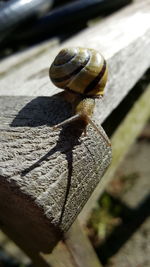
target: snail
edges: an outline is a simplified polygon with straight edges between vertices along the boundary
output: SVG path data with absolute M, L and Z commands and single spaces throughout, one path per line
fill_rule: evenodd
M 95 123 L 91 118 L 94 109 L 95 103 L 95 98 L 102 97 L 104 93 L 104 89 L 107 81 L 107 77 L 108 69 L 106 61 L 102 55 L 99 52 L 92 49 L 78 47 L 76 48 L 65 48 L 60 51 L 56 57 L 51 65 L 49 70 L 49 74 L 50 78 L 54 85 L 62 89 L 66 89 L 66 97 L 68 101 L 72 104 L 74 111 L 75 115 L 68 119 L 60 123 L 53 127 L 53 130 L 66 124 L 79 119 L 84 121 L 86 125 L 91 124 L 98 133 L 104 138 L 107 143 L 107 145 L 111 146 L 109 141 L 101 132 L 98 128 Z M 86 129 L 85 132 L 86 135 Z

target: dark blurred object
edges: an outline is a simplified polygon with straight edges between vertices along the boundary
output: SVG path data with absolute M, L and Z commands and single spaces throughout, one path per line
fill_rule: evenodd
M 53 6 L 57 6 L 53 10 L 43 16 L 39 18 L 38 16 L 47 8 L 51 6 L 53 1 L 47 0 L 9 0 L 5 5 L 0 11 L 0 44 L 1 50 L 7 48 L 15 50 L 22 46 L 26 47 L 26 46 L 34 44 L 55 36 L 59 36 L 60 39 L 64 39 L 87 26 L 87 21 L 94 18 L 98 16 L 104 16 L 109 14 L 125 5 L 126 5 L 132 2 L 132 0 L 72 0 L 71 2 L 66 0 L 55 0 Z M 21 6 L 21 2 L 26 2 L 26 5 Z M 64 2 L 70 2 L 64 5 L 63 4 Z M 2 57 L 6 55 L 1 53 Z M 35 2 L 37 4 L 34 6 Z
M 2 249 L 0 251 L 0 267 L 17 267 L 21 266 L 14 258 L 9 255 Z
M 63 5 L 67 3 L 69 3 L 75 1 L 79 1 L 77 0 L 54 0 L 53 8 L 55 8 Z
M 38 20 L 31 24 L 26 26 L 23 30 L 16 32 L 16 39 L 18 42 L 30 40 L 31 41 L 35 41 L 45 39 L 51 36 L 51 34 L 60 34 L 67 31 L 71 29 L 81 28 L 85 25 L 88 20 L 93 18 L 99 15 L 105 15 L 112 12 L 117 9 L 131 2 L 131 0 L 112 0 L 114 1 L 108 0 L 81 0 L 68 4 L 67 4 L 62 7 L 55 9 Z
M 50 8 L 53 2 L 52 0 L 11 0 L 7 2 L 2 1 L 1 3 L 0 10 L 0 42 L 4 39 L 22 22 L 30 18 L 34 19 L 46 13 Z
M 5 3 L 4 1 L 0 1 L 0 10 L 2 8 Z

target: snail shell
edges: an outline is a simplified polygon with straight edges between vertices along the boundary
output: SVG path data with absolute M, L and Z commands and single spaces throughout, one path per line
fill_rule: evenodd
M 50 68 L 49 74 L 52 81 L 57 87 L 71 91 L 75 93 L 80 94 L 86 96 L 99 96 L 104 94 L 104 88 L 106 84 L 107 80 L 107 64 L 103 56 L 98 52 L 93 49 L 83 48 L 78 47 L 76 48 L 66 48 L 61 50 L 54 60 Z

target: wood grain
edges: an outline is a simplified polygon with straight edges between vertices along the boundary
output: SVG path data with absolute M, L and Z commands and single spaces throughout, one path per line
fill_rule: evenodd
M 51 127 L 61 120 L 71 112 L 69 105 L 59 95 L 52 97 L 40 97 L 32 99 L 28 97 L 1 97 L 0 109 L 1 119 L 0 127 L 1 135 L 1 153 L 0 168 L 1 174 L 0 185 L 0 193 L 1 219 L 5 227 L 8 223 L 10 230 L 16 224 L 16 233 L 21 232 L 21 239 L 26 243 L 29 238 L 26 232 L 30 233 L 31 243 L 35 242 L 36 246 L 45 250 L 50 249 L 54 244 L 56 240 L 61 237 L 61 233 L 67 230 L 73 222 L 91 194 L 110 162 L 111 158 L 111 148 L 107 146 L 106 142 L 91 128 L 86 137 L 82 136 L 83 124 L 78 122 L 63 128 L 60 132 L 51 130 Z M 42 234 L 43 244 L 41 241 L 41 235 L 36 235 L 38 232 Z M 34 225 L 34 229 L 31 231 L 30 224 Z M 66 110 L 66 114 L 62 114 L 61 110 Z M 11 213 L 11 223 L 9 219 Z
M 15 67 L 15 64 L 8 69 L 8 73 L 2 71 L 4 70 L 5 60 L 0 67 L 1 84 L 0 95 L 12 95 L 16 96 L 20 95 L 29 96 L 51 96 L 61 91 L 49 82 L 48 69 L 52 61 L 60 49 L 64 47 L 75 46 L 82 46 L 96 49 L 102 52 L 108 61 L 109 67 L 109 80 L 105 92 L 105 96 L 101 102 L 97 101 L 97 104 L 95 114 L 95 118 L 102 123 L 105 119 L 120 102 L 139 79 L 150 65 L 150 18 L 149 14 L 150 10 L 150 5 L 149 0 L 142 1 L 137 1 L 108 18 L 92 27 L 85 30 L 56 48 L 48 49 L 45 52 L 38 56 L 33 57 L 30 61 Z
M 78 219 L 82 225 L 86 224 L 87 220 L 88 220 L 92 210 L 97 202 L 97 201 L 105 190 L 108 184 L 113 178 L 119 166 L 134 142 L 141 132 L 149 118 L 150 118 L 150 107 L 149 103 L 150 95 L 150 85 L 148 85 L 141 96 L 136 102 L 133 106 L 130 111 L 126 116 L 113 135 L 111 139 L 113 151 L 113 155 L 111 165 L 103 177 L 102 181 L 98 185 L 87 202 L 83 209 L 79 215 Z
M 50 83 L 48 75 L 48 68 L 59 48 L 51 48 L 40 54 L 36 54 L 28 61 L 20 60 L 18 65 L 15 61 L 3 61 L 1 65 L 0 76 L 1 85 L 0 90 L 1 97 L 0 110 L 1 155 L 0 164 L 0 227 L 36 261 L 36 252 L 49 253 L 60 238 L 62 233 L 67 231 L 91 195 L 111 161 L 111 150 L 92 128 L 88 126 L 88 133 L 86 137 L 82 137 L 83 124 L 79 122 L 70 125 L 57 131 L 52 131 L 51 127 L 67 118 L 72 114 L 70 105 L 65 102 L 62 94 L 58 94 L 59 90 Z M 150 65 L 150 7 L 149 0 L 135 1 L 135 3 L 94 26 L 84 31 L 60 45 L 59 49 L 66 46 L 87 46 L 101 51 L 109 62 L 109 79 L 103 100 L 97 100 L 94 118 L 99 127 L 112 111 L 122 100 Z

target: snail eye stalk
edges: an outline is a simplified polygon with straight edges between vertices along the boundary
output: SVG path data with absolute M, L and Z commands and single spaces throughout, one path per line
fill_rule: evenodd
M 107 81 L 107 77 L 108 71 L 107 63 L 102 54 L 97 51 L 93 49 L 84 48 L 78 47 L 73 48 L 65 48 L 60 51 L 54 60 L 50 67 L 49 74 L 50 78 L 54 85 L 69 92 L 68 96 L 70 99 L 66 100 L 71 103 L 73 107 L 76 106 L 75 115 L 65 121 L 60 123 L 53 127 L 54 130 L 76 120 L 81 119 L 91 126 L 96 130 L 98 134 L 102 136 L 108 146 L 112 146 L 109 141 L 92 120 L 91 118 L 90 118 L 93 112 L 94 106 L 89 99 L 94 100 L 93 99 L 104 96 L 104 89 Z M 86 135 L 86 126 L 84 132 Z

